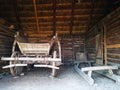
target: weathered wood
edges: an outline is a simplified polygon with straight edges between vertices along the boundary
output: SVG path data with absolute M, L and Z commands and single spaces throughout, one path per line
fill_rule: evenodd
M 75 67 L 74 67 L 78 74 L 84 78 L 90 85 L 93 85 L 94 83 L 94 79 L 93 78 L 88 76 L 88 75 L 83 72 L 75 65 Z
M 89 67 L 81 68 L 81 71 L 90 71 L 103 70 L 114 69 L 118 69 L 118 67 L 116 66 L 97 66 L 93 67 Z
M 31 54 L 29 53 L 35 54 L 33 53 L 40 54 L 40 53 L 43 54 L 41 53 L 48 55 L 50 50 L 50 44 L 48 43 L 23 43 L 17 42 L 17 44 L 18 44 L 20 49 L 23 54 Z
M 52 70 L 52 76 L 55 76 L 56 74 L 56 69 L 53 68 Z M 53 58 L 54 58 L 58 57 L 56 55 L 56 51 L 54 51 L 53 54 Z M 56 65 L 56 62 L 53 61 L 52 64 L 53 67 L 57 66 Z
M 115 44 L 113 45 L 107 45 L 107 48 L 120 48 L 120 44 Z
M 10 69 L 10 73 L 14 76 L 18 75 L 22 72 L 23 66 L 21 65 L 20 67 L 20 64 L 22 64 L 22 62 L 17 60 L 17 57 L 21 54 L 18 52 L 12 52 L 11 57 L 16 57 L 12 60 L 14 61 L 9 61 L 9 65 L 5 67 L 9 67 Z M 17 63 L 19 66 L 15 66 Z M 14 65 L 14 67 L 10 67 L 13 66 Z M 24 63 L 24 65 L 25 65 L 25 64 Z
M 12 64 L 10 65 L 4 66 L 2 67 L 3 69 L 13 67 L 19 66 L 17 67 L 22 66 L 27 66 L 27 64 Z
M 108 70 L 108 72 L 102 71 L 97 72 L 99 71 L 96 71 L 96 72 L 109 78 L 115 81 L 117 83 L 115 84 L 120 84 L 120 76 L 113 74 L 113 71 L 111 74 Z
M 53 0 L 53 35 L 55 35 L 56 31 L 56 0 Z
M 52 66 L 50 65 L 38 65 L 40 64 L 36 65 L 35 63 L 34 67 L 45 67 L 54 69 L 58 69 L 60 68 L 53 65 Z
M 70 35 L 72 35 L 73 26 L 74 18 L 74 12 L 75 6 L 75 2 L 76 1 L 72 0 L 72 3 L 71 14 L 70 27 Z
M 36 21 L 37 32 L 39 33 L 40 29 L 39 28 L 39 23 L 38 18 L 37 9 L 36 0 L 33 0 L 34 8 L 35 15 Z
M 22 29 L 21 22 L 19 15 L 19 12 L 17 12 L 18 10 L 18 4 L 16 0 L 12 0 L 13 8 L 16 18 L 16 21 L 17 19 L 19 29 Z
M 104 26 L 104 63 L 106 66 L 108 61 L 107 60 L 107 38 L 106 40 L 107 29 L 105 25 Z
M 33 66 L 37 67 L 45 67 L 52 68 L 52 75 L 55 76 L 56 74 L 56 69 L 59 69 L 56 64 L 57 63 L 59 63 L 60 66 L 61 60 L 61 48 L 60 43 L 57 37 L 57 33 L 51 40 L 52 41 L 48 41 L 48 43 L 24 43 L 27 41 L 25 40 L 24 39 L 19 37 L 20 35 L 18 31 L 15 36 L 15 40 L 13 44 L 12 52 L 13 52 L 11 56 L 12 57 L 2 57 L 1 60 L 5 61 L 9 61 L 10 63 L 11 64 L 3 67 L 4 68 L 10 68 L 10 71 L 13 76 L 20 74 L 22 70 L 22 67 L 25 66 L 30 63 L 36 63 L 34 64 L 38 63 L 39 64 Z M 17 44 L 20 51 L 18 52 L 17 53 L 16 48 Z M 23 62 L 26 61 L 28 62 Z M 19 53 L 20 52 L 22 53 Z
M 47 58 L 42 58 L 38 57 L 40 58 L 34 57 L 18 57 L 20 58 L 12 57 L 1 57 L 1 60 L 6 61 L 14 61 L 16 59 L 20 61 L 35 61 L 33 62 L 38 61 L 46 61 L 44 60 L 48 61 L 52 61 L 50 62 L 55 61 L 61 61 L 61 59 L 59 58 L 53 58 L 55 59 L 48 57 L 49 58 L 45 57 Z

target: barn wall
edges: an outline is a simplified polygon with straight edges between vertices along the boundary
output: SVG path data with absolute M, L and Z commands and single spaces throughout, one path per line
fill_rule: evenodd
M 76 53 L 79 52 L 84 52 L 84 35 L 79 35 L 81 36 L 77 35 L 71 36 L 63 35 L 61 38 L 62 53 L 62 59 L 64 63 L 69 63 L 74 61 L 75 59 L 76 61 Z
M 109 14 L 104 18 L 97 24 L 87 32 L 86 37 L 86 50 L 88 54 L 88 57 L 91 59 L 95 59 L 97 63 L 99 60 L 99 64 L 102 63 L 103 63 L 103 59 L 104 55 L 103 53 L 104 39 L 103 37 L 104 33 L 104 29 L 106 29 L 106 38 L 107 44 L 106 42 L 107 47 L 109 46 L 107 45 L 112 45 L 112 48 L 105 48 L 107 49 L 107 57 L 108 63 L 112 64 L 116 63 L 120 63 L 120 35 L 119 37 L 120 31 L 120 7 L 118 8 Z
M 2 57 L 2 56 L 10 56 L 11 55 L 12 44 L 14 39 L 15 30 L 9 29 L 9 24 L 8 24 L 9 23 L 4 20 L 5 20 L 0 18 L 0 57 Z M 3 62 L 2 61 L 0 61 L 0 67 L 2 66 Z M 5 62 L 4 63 L 5 63 Z M 0 69 L 1 69 L 1 68 Z
M 107 23 L 106 20 L 104 21 L 107 28 L 107 37 L 106 35 L 107 39 L 107 45 L 115 45 L 118 47 L 114 48 L 116 47 L 110 48 L 108 48 L 107 51 L 107 57 L 109 62 L 116 63 L 120 63 L 120 46 L 119 48 L 120 40 L 120 6 L 119 8 L 114 11 L 114 12 L 107 16 L 108 20 L 107 18 Z

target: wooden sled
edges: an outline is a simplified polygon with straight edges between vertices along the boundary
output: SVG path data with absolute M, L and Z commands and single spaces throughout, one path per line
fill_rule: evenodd
M 114 69 L 118 69 L 118 67 L 116 66 L 107 66 L 109 65 L 105 66 L 91 66 L 91 63 L 94 61 L 87 61 L 86 55 L 83 53 L 82 52 L 80 58 L 81 56 L 81 61 L 76 61 L 75 60 L 75 64 L 74 68 L 78 74 L 84 78 L 90 85 L 94 85 L 95 83 L 94 79 L 92 77 L 92 72 L 94 71 L 107 77 L 115 81 L 116 81 L 117 85 L 118 84 L 120 83 L 120 77 L 119 76 L 114 74 L 113 71 Z M 88 63 L 88 66 L 86 67 L 81 67 L 80 69 L 80 65 L 82 61 L 83 62 Z

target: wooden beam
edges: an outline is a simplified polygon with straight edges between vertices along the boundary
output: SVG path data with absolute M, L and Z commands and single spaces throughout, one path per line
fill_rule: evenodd
M 117 66 L 96 66 L 92 67 L 89 67 L 81 68 L 81 71 L 91 71 L 104 70 L 114 69 L 118 69 L 118 67 Z
M 107 59 L 107 37 L 106 39 L 107 29 L 105 25 L 103 26 L 104 28 L 104 63 L 106 66 L 108 62 Z
M 36 33 L 36 34 L 32 34 L 32 30 L 31 30 L 31 33 L 26 31 L 24 32 L 27 33 L 29 37 L 40 37 L 40 36 L 49 36 L 49 35 L 52 35 L 52 30 L 51 31 L 46 31 L 46 33 L 41 33 L 41 34 L 38 34 Z M 85 30 L 81 30 L 81 31 L 73 31 L 73 34 L 75 34 L 75 33 L 77 34 L 80 33 L 82 34 L 86 32 Z M 60 29 L 59 31 L 56 31 L 57 33 L 61 33 L 64 34 L 64 33 L 68 33 L 69 34 L 69 31 L 66 30 L 66 31 L 61 31 Z M 47 32 L 49 32 L 47 33 Z M 49 33 L 49 34 L 48 34 Z
M 69 25 L 70 23 L 70 21 L 65 21 L 67 22 L 61 21 L 55 23 L 58 25 L 59 25 L 59 24 L 64 26 L 65 25 Z M 84 25 L 88 22 L 86 21 L 82 21 L 84 20 L 80 21 L 76 20 L 75 22 L 74 20 L 74 24 L 84 24 Z M 41 22 L 38 24 L 43 25 L 52 25 L 53 22 L 51 21 L 47 22 Z M 24 24 L 22 25 L 27 24 L 29 25 L 36 24 L 36 22 L 31 22 L 27 21 L 29 22 L 25 21 L 21 23 Z M 15 24 L 17 23 L 12 23 Z
M 44 67 L 51 68 L 58 69 L 60 68 L 55 66 L 49 65 L 42 65 L 38 64 L 36 65 L 35 63 L 34 67 Z
M 66 0 L 67 2 L 60 1 L 63 3 L 57 3 L 57 5 L 71 5 L 71 3 Z M 34 5 L 31 3 L 27 4 L 29 3 L 23 3 L 25 4 L 20 5 L 22 4 L 18 5 L 22 7 L 22 6 L 25 7 L 29 7 Z M 48 6 L 52 6 L 52 3 L 41 3 L 43 4 L 39 4 L 37 5 Z M 83 5 L 91 5 L 89 0 L 87 1 L 83 2 L 85 1 L 81 2 L 82 4 Z M 95 4 L 99 5 L 97 6 L 101 5 L 104 6 L 102 5 L 106 3 L 104 2 L 95 2 Z M 7 7 L 6 6 L 10 7 L 10 4 L 5 5 L 7 4 L 1 4 L 1 7 L 5 7 L 3 6 Z M 80 3 L 76 3 L 78 5 L 82 5 Z
M 46 58 L 46 61 L 52 61 L 50 62 L 57 61 L 61 61 L 61 59 L 59 58 L 50 58 L 52 57 L 41 58 L 37 57 L 39 58 L 35 57 L 36 58 L 32 57 L 20 57 L 18 58 L 17 59 L 17 60 L 22 61 L 44 61 Z M 13 61 L 17 58 L 13 57 L 2 57 L 1 60 L 4 61 Z
M 33 0 L 34 7 L 34 11 L 36 20 L 36 25 L 37 31 L 39 34 L 40 29 L 39 28 L 39 24 L 37 12 L 36 0 Z
M 107 45 L 106 48 L 120 48 L 120 44 L 114 44 L 112 45 Z
M 81 15 L 83 14 L 79 15 L 74 15 L 74 18 L 88 18 L 90 16 L 86 14 L 87 15 Z M 36 17 L 30 16 L 23 16 L 19 18 L 23 19 L 34 19 Z M 53 18 L 53 16 L 44 16 L 38 17 L 37 15 L 37 19 L 42 19 L 40 18 L 49 19 Z M 66 16 L 62 15 L 59 16 L 56 16 L 56 18 L 64 18 L 62 19 L 67 18 L 69 18 L 70 20 L 71 16 L 67 15 Z M 10 18 L 17 18 L 13 16 L 13 17 Z M 94 16 L 96 16 L 95 14 Z
M 77 12 L 84 12 L 82 11 L 88 12 L 92 9 L 90 8 L 85 8 L 81 9 L 83 8 L 79 8 L 74 10 Z M 43 10 L 37 10 L 37 12 L 41 12 L 46 13 L 53 12 L 53 9 L 49 10 L 45 10 L 47 9 Z M 60 10 L 62 9 L 57 9 L 56 12 L 65 12 L 69 11 L 70 13 L 71 9 L 64 9 Z M 98 12 L 103 12 L 103 9 L 101 8 L 94 8 L 94 9 L 95 12 L 100 11 Z M 34 12 L 31 10 L 25 9 L 27 10 L 20 11 L 19 13 Z M 4 11 L 1 12 L 3 13 L 12 13 L 12 11 L 8 10 Z
M 21 66 L 27 66 L 27 64 L 11 64 L 13 65 L 8 65 L 1 67 L 4 69 L 12 67 Z
M 68 25 L 63 25 L 65 26 L 60 25 L 62 26 L 57 25 L 56 28 L 69 28 L 71 26 Z M 52 24 L 51 26 L 47 25 L 49 26 L 45 25 L 47 26 L 41 26 L 40 29 L 43 28 L 47 28 L 50 29 L 48 28 L 52 29 L 53 28 Z M 72 28 L 74 29 L 75 28 L 86 28 L 85 24 L 84 26 L 80 25 L 82 26 L 74 26 L 74 24 Z M 31 28 L 36 26 L 32 26 L 25 24 L 24 24 L 23 28 L 26 27 Z M 34 23 L 33 25 L 35 25 Z

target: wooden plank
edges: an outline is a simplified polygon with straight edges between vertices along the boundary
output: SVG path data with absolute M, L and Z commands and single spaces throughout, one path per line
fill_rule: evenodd
M 89 15 L 87 14 L 83 15 L 85 14 L 80 14 L 82 15 L 74 15 L 74 18 L 77 19 L 81 19 L 86 18 L 84 19 L 89 18 Z M 60 19 L 63 18 L 64 19 L 65 18 L 70 19 L 72 17 L 68 15 L 56 15 L 56 19 Z M 23 20 L 29 19 L 30 20 L 35 19 L 35 17 L 31 16 L 21 16 L 20 19 Z M 47 16 L 39 16 L 38 19 L 53 19 L 53 16 L 49 15 L 45 15 Z M 97 15 L 93 14 L 93 16 L 95 19 L 99 19 L 99 17 L 102 16 L 102 15 L 99 15 L 100 16 L 98 17 L 95 16 L 99 16 Z M 14 20 L 17 18 L 13 16 L 9 17 Z
M 48 55 L 50 50 L 50 44 L 48 43 L 21 43 L 17 42 L 20 50 L 23 54 L 34 53 L 38 53 L 41 54 L 39 53 L 44 54 Z
M 81 71 L 91 71 L 104 70 L 114 69 L 118 69 L 118 67 L 117 66 L 97 66 L 93 67 L 89 67 L 81 68 Z
M 107 65 L 107 37 L 106 39 L 107 29 L 105 25 L 103 26 L 104 28 L 104 64 Z
M 59 58 L 53 58 L 47 57 L 43 58 L 33 57 L 21 57 L 17 58 L 18 59 L 17 60 L 24 61 L 46 61 L 44 60 L 49 61 L 61 61 L 61 59 Z M 12 61 L 16 60 L 16 59 L 15 57 L 1 57 L 1 60 L 4 61 Z
M 59 67 L 48 65 L 43 65 L 35 64 L 34 67 L 45 67 L 55 69 L 59 69 Z
M 21 66 L 27 66 L 27 64 L 10 64 L 12 65 L 8 65 L 1 67 L 4 69 L 12 67 Z
M 107 45 L 106 48 L 120 48 L 120 44 L 115 44 L 113 45 Z

